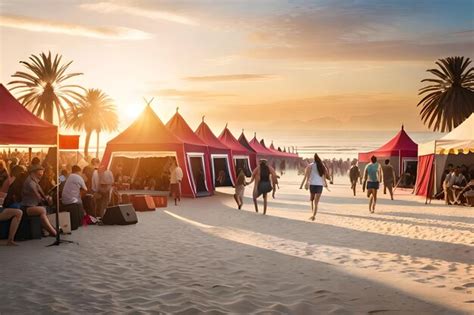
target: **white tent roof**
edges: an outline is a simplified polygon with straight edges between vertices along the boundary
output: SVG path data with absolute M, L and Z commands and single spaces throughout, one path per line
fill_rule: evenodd
M 457 154 L 462 153 L 466 154 L 470 152 L 474 152 L 474 114 L 470 114 L 472 115 L 461 124 L 449 133 L 444 136 L 438 140 L 432 141 L 419 145 L 418 154 L 419 156 L 431 154 L 435 153 L 438 154 Z

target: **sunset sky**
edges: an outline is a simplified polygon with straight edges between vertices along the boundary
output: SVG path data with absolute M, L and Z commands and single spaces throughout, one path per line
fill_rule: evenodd
M 90 88 L 100 88 L 113 98 L 120 111 L 121 128 L 126 127 L 144 106 L 143 98 L 155 97 L 154 108 L 165 123 L 177 107 L 193 128 L 198 125 L 203 114 L 216 133 L 221 131 L 226 121 L 236 134 L 244 127 L 251 135 L 255 131 L 264 136 L 270 134 L 272 129 L 291 132 L 307 129 L 390 129 L 398 129 L 402 122 L 410 130 L 426 130 L 419 120 L 417 106 L 420 80 L 428 76 L 425 70 L 433 67 L 437 58 L 455 55 L 474 56 L 474 1 L 242 1 L 71 1 L 0 0 L 0 17 L 1 55 L 0 79 L 3 84 L 10 82 L 12 73 L 23 69 L 18 62 L 26 59 L 32 54 L 49 51 L 62 54 L 65 61 L 73 60 L 71 71 L 85 73 L 82 77 L 69 81 Z

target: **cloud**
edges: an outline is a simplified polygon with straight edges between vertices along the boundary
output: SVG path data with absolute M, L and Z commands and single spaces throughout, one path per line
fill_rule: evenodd
M 195 90 L 190 90 L 168 89 L 162 89 L 150 94 L 156 94 L 163 97 L 179 98 L 183 98 L 192 100 L 196 101 L 197 100 L 209 99 L 235 96 L 234 94 L 222 93 L 213 92 L 209 91 Z
M 36 32 L 44 32 L 69 35 L 74 36 L 79 36 L 102 39 L 125 40 L 142 40 L 151 38 L 151 34 L 135 29 L 112 26 L 97 26 L 99 27 L 53 21 L 21 16 L 11 15 L 0 15 L 0 26 Z
M 252 46 L 244 51 L 243 56 L 247 57 L 267 59 L 289 59 L 311 61 L 368 60 L 396 61 L 401 60 L 430 60 L 455 54 L 465 54 L 470 55 L 474 49 L 474 38 L 471 30 L 451 31 L 440 31 L 439 24 L 439 16 L 429 16 L 423 20 L 422 10 L 408 6 L 385 5 L 383 2 L 376 5 L 363 5 L 346 1 L 336 2 L 324 5 L 292 11 L 273 16 L 269 16 L 255 23 L 253 31 L 249 32 L 248 39 Z
M 265 80 L 272 79 L 276 78 L 276 75 L 270 74 L 230 74 L 228 75 L 221 75 L 199 76 L 192 76 L 183 78 L 184 80 L 198 82 L 204 82 L 225 81 L 246 81 Z
M 80 8 L 87 10 L 94 11 L 102 13 L 122 13 L 146 18 L 156 20 L 162 20 L 170 22 L 188 25 L 197 25 L 197 21 L 191 18 L 184 15 L 177 14 L 171 11 L 148 8 L 137 5 L 127 4 L 120 4 L 113 2 L 110 1 L 106 2 L 102 2 L 81 4 Z

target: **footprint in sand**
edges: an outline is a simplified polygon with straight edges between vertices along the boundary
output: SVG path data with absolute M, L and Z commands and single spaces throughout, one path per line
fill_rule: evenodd
M 469 288 L 473 288 L 474 287 L 474 283 L 467 283 L 463 285 L 464 287 Z
M 423 270 L 438 270 L 438 268 L 432 265 L 428 264 L 421 268 Z
M 454 287 L 454 290 L 461 291 L 466 289 L 464 287 L 456 286 L 458 287 Z

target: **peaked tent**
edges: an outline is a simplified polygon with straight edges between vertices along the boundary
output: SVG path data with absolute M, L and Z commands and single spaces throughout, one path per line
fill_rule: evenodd
M 244 169 L 246 176 L 251 176 L 251 172 L 256 166 L 256 154 L 240 144 L 238 140 L 235 138 L 226 125 L 219 137 L 219 140 L 227 147 L 231 150 L 232 158 L 236 170 L 240 168 Z
M 418 174 L 415 194 L 428 197 L 432 197 L 437 191 L 442 189 L 441 184 L 441 178 L 447 164 L 451 163 L 455 165 L 465 164 L 469 166 L 474 160 L 474 114 L 470 114 L 472 115 L 449 133 L 437 140 L 419 145 L 418 168 Z
M 174 116 L 167 122 L 166 127 L 178 138 L 184 143 L 184 147 L 186 158 L 188 165 L 188 171 L 191 175 L 191 181 L 197 197 L 211 195 L 214 189 L 211 178 L 209 158 L 209 151 L 207 146 L 192 130 L 177 110 Z
M 416 171 L 416 167 L 418 152 L 418 145 L 407 135 L 402 124 L 401 130 L 389 141 L 384 145 L 376 150 L 364 153 L 359 153 L 358 159 L 362 168 L 364 164 L 368 164 L 372 155 L 376 156 L 379 161 L 383 159 L 390 159 L 396 173 L 399 177 L 410 167 L 414 173 Z
M 234 168 L 231 163 L 232 159 L 232 151 L 220 141 L 213 133 L 209 126 L 205 123 L 203 118 L 202 122 L 195 131 L 196 134 L 208 147 L 211 163 L 212 177 L 214 186 L 234 186 L 236 177 Z M 225 172 L 225 177 L 222 182 L 217 182 L 218 176 L 220 179 L 220 173 Z
M 250 147 L 256 152 L 257 156 L 258 157 L 263 158 L 267 158 L 276 156 L 276 154 L 271 152 L 271 151 L 266 148 L 258 141 L 256 137 L 256 132 L 254 135 L 254 138 L 250 141 L 249 142 Z
M 110 169 L 114 158 L 142 159 L 174 157 L 183 170 L 182 191 L 183 196 L 195 197 L 196 195 L 188 170 L 189 169 L 185 154 L 184 143 L 169 131 L 148 104 L 138 118 L 126 129 L 113 139 L 108 142 L 106 148 L 103 158 L 102 163 Z
M 3 84 L 0 84 L 0 144 L 5 145 L 38 145 L 57 146 L 57 126 L 41 119 L 30 112 L 7 90 Z
M 250 152 L 252 153 L 252 157 L 250 161 L 251 163 L 251 168 L 254 169 L 256 168 L 257 164 L 257 154 L 255 150 L 250 146 L 249 142 L 245 136 L 244 131 L 242 128 L 242 132 L 239 137 L 238 142 Z

